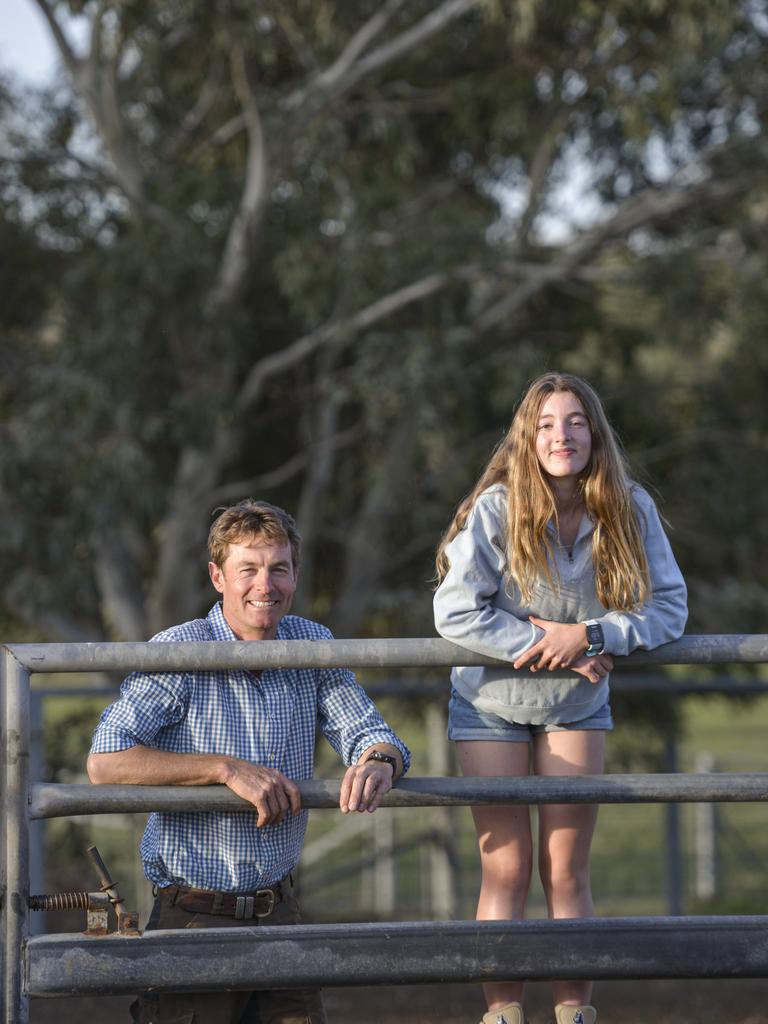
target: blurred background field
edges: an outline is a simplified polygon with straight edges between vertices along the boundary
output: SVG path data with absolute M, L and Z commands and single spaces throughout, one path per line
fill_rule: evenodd
M 328 810 L 311 813 L 306 850 L 321 854 L 296 875 L 307 920 L 333 922 L 394 918 L 406 920 L 442 916 L 433 905 L 431 845 L 418 837 L 446 821 L 430 821 L 430 809 L 400 809 L 351 818 L 361 826 L 354 837 L 324 853 L 316 847 L 339 827 L 340 815 Z M 594 847 L 593 882 L 599 915 L 655 915 L 668 913 L 669 899 L 665 850 L 667 809 L 662 805 L 606 805 L 601 809 Z M 683 913 L 768 914 L 765 875 L 768 841 L 764 804 L 718 804 L 716 811 L 716 894 L 704 901 L 696 893 L 696 806 L 680 805 L 682 908 Z M 654 981 L 598 982 L 594 997 L 607 1024 L 765 1024 L 768 980 Z M 768 697 L 678 697 L 679 769 L 694 771 L 703 753 L 711 755 L 717 771 L 765 771 Z M 46 827 L 46 856 L 49 877 L 66 888 L 95 888 L 95 881 L 83 849 L 96 841 L 132 907 L 140 907 L 144 924 L 151 894 L 139 868 L 137 847 L 144 821 L 143 816 L 96 816 L 86 819 L 51 821 Z M 471 984 L 327 990 L 326 1002 L 331 1022 L 349 1024 L 367 1020 L 381 1024 L 425 1024 L 438 1020 L 451 1024 L 476 1024 L 483 1011 L 480 987 Z M 80 781 L 89 734 L 105 698 L 52 698 L 45 701 L 45 721 L 51 773 L 61 781 Z M 383 699 L 382 707 L 414 751 L 414 774 L 428 774 L 429 752 L 424 721 L 441 717 L 447 699 L 438 697 Z M 98 999 L 33 1000 L 31 1024 L 74 1024 L 84 1019 L 101 1024 L 127 1017 L 130 998 L 110 997 Z M 468 808 L 447 811 L 458 864 L 455 910 L 458 917 L 472 918 L 479 878 L 474 833 Z M 620 724 L 609 741 L 609 769 L 626 770 L 628 758 L 638 758 L 638 741 L 631 719 L 618 715 Z M 408 847 L 384 873 L 385 886 L 394 884 L 395 909 L 388 915 L 381 910 L 381 868 L 374 860 L 382 848 L 381 822 L 395 820 L 394 837 L 386 829 L 382 841 Z M 549 986 L 539 982 L 529 986 L 526 1001 L 531 1024 L 546 1024 L 551 1018 Z M 72 931 L 84 928 L 82 914 L 48 915 L 47 930 Z M 340 772 L 334 755 L 323 741 L 319 748 L 319 774 L 336 778 Z M 541 888 L 534 882 L 528 916 L 545 915 Z M 652 747 L 650 760 L 658 759 L 660 746 L 640 741 L 640 748 Z
M 433 916 L 473 917 L 479 878 L 474 831 L 468 808 L 429 810 L 392 809 L 376 815 L 342 817 L 331 811 L 313 811 L 310 816 L 304 863 L 297 876 L 306 919 L 321 921 L 368 920 L 374 918 L 417 919 Z M 668 805 L 608 805 L 601 808 L 593 851 L 593 884 L 599 914 L 612 916 L 666 914 L 670 908 L 666 850 Z M 768 913 L 765 868 L 768 857 L 768 832 L 763 803 L 728 803 L 714 807 L 716 891 L 705 898 L 697 890 L 696 805 L 679 805 L 681 911 L 685 913 Z M 712 770 L 742 772 L 768 770 L 765 736 L 768 729 L 768 697 L 677 697 L 679 771 L 697 771 L 703 754 L 712 757 Z M 108 816 L 50 821 L 46 826 L 46 875 L 62 889 L 93 887 L 95 880 L 84 854 L 85 847 L 95 841 L 124 889 L 130 905 L 141 909 L 145 921 L 150 895 L 141 875 L 137 848 L 144 820 L 143 816 Z M 57 781 L 81 781 L 90 732 L 107 697 L 47 698 L 44 705 L 49 765 L 46 774 Z M 434 740 L 424 731 L 427 714 L 441 721 L 448 698 L 432 696 L 425 698 L 383 698 L 381 707 L 414 752 L 412 775 L 431 775 L 429 743 Z M 608 771 L 627 771 L 627 758 L 634 759 L 636 770 L 666 770 L 662 746 L 638 754 L 638 729 L 621 712 L 620 698 L 614 700 L 617 728 L 609 740 Z M 457 866 L 452 904 L 434 906 L 432 874 L 434 869 L 432 835 L 447 843 Z M 322 739 L 318 748 L 318 776 L 339 777 L 340 765 L 334 753 Z M 533 883 L 528 916 L 546 916 L 541 888 Z M 50 928 L 70 931 L 69 915 L 48 915 Z M 449 774 L 457 774 L 451 744 L 445 745 Z M 385 853 L 391 845 L 403 851 L 392 860 Z

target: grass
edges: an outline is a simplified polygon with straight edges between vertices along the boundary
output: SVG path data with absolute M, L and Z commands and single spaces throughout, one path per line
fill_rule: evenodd
M 666 913 L 665 805 L 607 805 L 601 808 L 593 849 L 592 872 L 596 904 L 600 915 L 654 915 Z M 719 804 L 718 891 L 714 898 L 704 902 L 695 893 L 694 805 L 680 805 L 684 913 L 768 913 L 764 867 L 768 854 L 765 804 Z M 144 921 L 150 891 L 140 878 L 137 850 L 143 817 L 107 817 L 50 821 L 47 826 L 48 889 L 95 888 L 95 876 L 83 850 L 96 841 L 131 907 L 140 909 Z M 689 698 L 683 704 L 684 731 L 679 744 L 680 770 L 694 771 L 699 754 L 712 754 L 717 771 L 765 771 L 768 699 Z M 368 826 L 316 867 L 298 872 L 307 919 L 327 920 L 367 920 L 384 915 L 380 888 L 391 880 L 371 865 L 358 869 L 355 861 L 375 854 L 373 818 Z M 430 888 L 436 864 L 420 834 L 437 825 L 431 809 L 386 811 L 394 826 L 394 841 L 412 845 L 396 862 L 394 882 L 397 893 L 396 917 L 413 920 L 432 916 Z M 52 747 L 53 760 L 84 766 L 88 741 L 103 700 L 52 698 L 45 703 L 45 734 L 55 736 Z M 472 918 L 479 881 L 476 841 L 469 808 L 451 809 L 447 829 L 459 868 L 453 892 L 453 915 Z M 437 743 L 425 725 L 427 702 L 400 699 L 380 701 L 384 714 L 414 752 L 413 775 L 429 775 L 429 753 Z M 340 817 L 329 810 L 311 814 L 308 843 L 337 826 Z M 341 770 L 337 757 L 323 740 L 318 747 L 317 775 L 337 778 Z M 543 895 L 537 881 L 532 885 L 529 916 L 544 915 Z M 57 930 L 77 930 L 82 924 L 57 918 L 49 924 Z M 325 885 L 320 879 L 331 869 L 342 876 Z M 80 781 L 84 777 L 74 770 L 61 781 Z M 453 762 L 448 772 L 459 773 Z
M 668 805 L 606 805 L 601 808 L 593 847 L 592 874 L 596 905 L 601 916 L 666 914 L 669 909 L 665 847 Z M 714 900 L 701 900 L 695 892 L 695 805 L 678 806 L 681 849 L 682 907 L 684 913 L 768 913 L 763 864 L 768 856 L 768 831 L 765 827 L 766 807 L 760 803 L 718 804 L 718 889 Z M 697 758 L 706 752 L 714 757 L 716 771 L 767 771 L 765 737 L 768 732 L 768 698 L 686 697 L 683 709 L 683 731 L 678 748 L 680 771 L 696 771 Z M 460 867 L 456 898 L 458 917 L 472 917 L 480 879 L 474 831 L 469 808 L 458 808 L 453 814 L 453 840 Z M 423 850 L 406 853 L 398 863 L 398 917 L 409 918 L 429 915 L 430 861 Z M 415 705 L 402 703 L 384 707 L 388 719 L 414 752 L 413 774 L 426 775 L 427 744 L 422 715 L 415 713 Z M 349 879 L 335 887 L 329 901 L 341 917 L 361 915 L 357 884 L 352 882 L 354 857 L 372 856 L 371 836 L 363 835 L 347 848 L 337 851 L 337 860 L 347 859 L 350 865 Z M 395 828 L 397 840 L 407 842 L 414 831 L 427 825 L 429 812 L 397 811 Z M 538 879 L 533 880 L 528 908 L 529 916 L 545 916 L 545 903 Z M 312 816 L 307 840 L 335 826 L 330 812 L 319 812 Z M 307 878 L 305 903 L 310 914 L 327 917 L 327 907 L 312 898 L 311 872 Z M 320 763 L 323 774 L 338 775 L 338 765 L 324 756 Z

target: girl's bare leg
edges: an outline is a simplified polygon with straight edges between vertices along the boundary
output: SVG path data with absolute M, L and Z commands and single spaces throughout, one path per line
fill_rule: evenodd
M 472 811 L 478 836 L 482 871 L 482 880 L 477 912 L 477 920 L 519 919 L 523 917 L 532 869 L 532 847 L 529 808 L 519 805 L 473 806 Z M 456 746 L 463 775 L 469 776 L 526 776 L 529 772 L 529 744 L 524 742 L 484 741 L 459 741 Z M 486 983 L 483 987 L 489 1010 L 497 1009 L 511 1002 L 522 1000 L 523 981 Z
M 586 918 L 594 916 L 589 869 L 590 849 L 597 817 L 598 805 L 543 805 L 539 806 L 539 866 L 550 918 Z M 539 775 L 584 775 L 599 774 L 603 771 L 605 734 L 602 730 L 581 730 L 538 734 L 534 739 L 534 772 Z M 553 981 L 554 1002 L 578 1005 L 590 1004 L 592 983 L 588 981 Z

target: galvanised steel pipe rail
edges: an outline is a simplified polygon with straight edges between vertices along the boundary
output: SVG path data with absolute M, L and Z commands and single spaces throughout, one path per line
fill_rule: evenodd
M 449 667 L 455 665 L 504 665 L 436 638 L 424 640 L 354 640 L 350 641 L 178 644 L 8 644 L 0 650 L 0 711 L 3 800 L 2 830 L 3 874 L 2 881 L 3 938 L 0 1013 L 2 1024 L 27 1024 L 27 994 L 54 994 L 55 975 L 68 975 L 69 992 L 81 991 L 92 976 L 79 961 L 82 940 L 72 936 L 27 937 L 27 900 L 29 893 L 29 826 L 31 814 L 55 807 L 58 797 L 29 785 L 30 675 L 36 672 L 287 668 L 296 667 Z M 585 922 L 574 922 L 573 943 L 562 944 L 570 934 L 567 922 L 523 922 L 511 929 L 504 923 L 502 933 L 526 937 L 521 949 L 516 941 L 508 959 L 494 968 L 486 956 L 479 970 L 498 970 L 496 977 L 541 977 L 544 954 L 554 948 L 553 976 L 630 977 L 703 976 L 765 976 L 766 918 L 694 919 L 689 928 L 676 918 L 668 936 L 652 929 L 657 922 L 631 919 L 625 931 L 604 931 L 617 920 L 588 924 L 585 946 Z M 347 949 L 332 948 L 332 935 L 309 934 L 302 952 L 300 930 L 274 937 L 267 948 L 285 952 L 279 958 L 283 964 L 300 955 L 309 975 L 333 984 L 353 983 L 331 979 L 336 966 L 370 950 L 368 963 L 373 971 L 382 962 L 381 935 L 374 926 L 344 927 Z M 636 652 L 622 664 L 712 664 L 768 662 L 768 636 L 762 635 L 689 636 L 651 652 Z M 177 943 L 181 957 L 193 933 L 172 933 L 161 947 L 163 932 L 133 941 L 148 972 L 147 982 L 128 981 L 126 991 L 150 987 L 162 963 L 174 962 L 175 987 L 201 977 L 201 966 L 216 973 L 215 987 L 227 986 L 221 975 L 235 948 L 222 955 L 223 931 L 217 930 L 206 952 L 201 938 L 186 967 L 175 961 Z M 387 981 L 394 970 L 399 980 L 406 980 L 420 941 L 425 971 L 453 936 L 442 924 L 416 924 L 410 952 L 385 970 Z M 115 980 L 125 939 L 117 937 L 86 948 L 100 979 Z M 450 977 L 465 980 L 482 977 L 457 949 L 458 963 Z M 485 936 L 487 924 L 463 923 L 471 928 L 467 957 L 477 954 L 479 928 Z M 258 929 L 260 945 L 243 969 L 253 973 L 271 929 Z M 563 931 L 545 933 L 544 942 L 536 943 L 537 928 L 554 926 Z M 364 962 L 345 976 L 363 984 Z M 254 937 L 257 929 L 240 929 L 235 940 L 242 953 L 244 934 Z M 572 777 L 557 802 L 577 792 Z M 488 956 L 506 940 L 500 935 L 492 938 Z M 25 988 L 21 957 L 25 957 L 30 982 Z M 44 962 L 51 968 L 50 987 L 42 973 Z M 520 799 L 531 803 L 535 794 L 520 792 Z M 537 951 L 530 963 L 525 955 L 535 946 Z M 361 936 L 371 934 L 374 940 L 366 945 Z M 617 965 L 615 975 L 606 974 L 611 964 Z M 260 973 L 259 984 L 273 984 Z M 292 962 L 291 978 L 298 977 Z M 501 802 L 512 802 L 507 792 Z
M 383 807 L 460 806 L 490 804 L 519 804 L 745 802 L 768 802 L 768 773 L 659 774 L 642 775 L 617 774 L 596 776 L 520 777 L 486 777 L 408 778 L 401 780 L 383 800 Z M 253 806 L 224 786 L 178 787 L 114 785 L 66 785 L 45 783 L 31 787 L 30 818 L 41 819 L 72 815 L 162 811 L 253 811 Z M 304 808 L 336 809 L 339 804 L 339 780 L 314 780 L 298 782 Z
M 309 667 L 390 668 L 399 667 L 508 666 L 506 662 L 473 653 L 440 638 L 422 639 L 362 639 L 358 640 L 229 642 L 147 643 L 15 644 L 6 648 L 19 664 L 31 672 L 54 672 L 159 670 L 299 668 Z M 690 635 L 651 651 L 639 651 L 621 660 L 621 665 L 752 663 L 768 662 L 768 635 Z
M 116 935 L 96 940 L 77 935 L 51 935 L 31 937 L 26 948 L 28 991 L 31 996 L 67 996 L 77 994 L 127 994 L 149 989 L 154 991 L 349 986 L 506 980 L 692 978 L 768 978 L 768 917 L 678 917 L 565 920 L 410 922 L 405 923 L 274 926 L 149 932 L 136 939 Z

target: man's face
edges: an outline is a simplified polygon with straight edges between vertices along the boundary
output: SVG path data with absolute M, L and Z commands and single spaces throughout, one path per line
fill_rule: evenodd
M 270 540 L 258 533 L 240 543 L 229 545 L 227 556 L 221 568 L 209 561 L 209 571 L 213 585 L 222 596 L 222 606 L 225 619 L 237 637 L 242 640 L 267 640 L 275 638 L 278 624 L 290 608 L 297 582 L 297 574 L 294 569 L 290 544 Z

